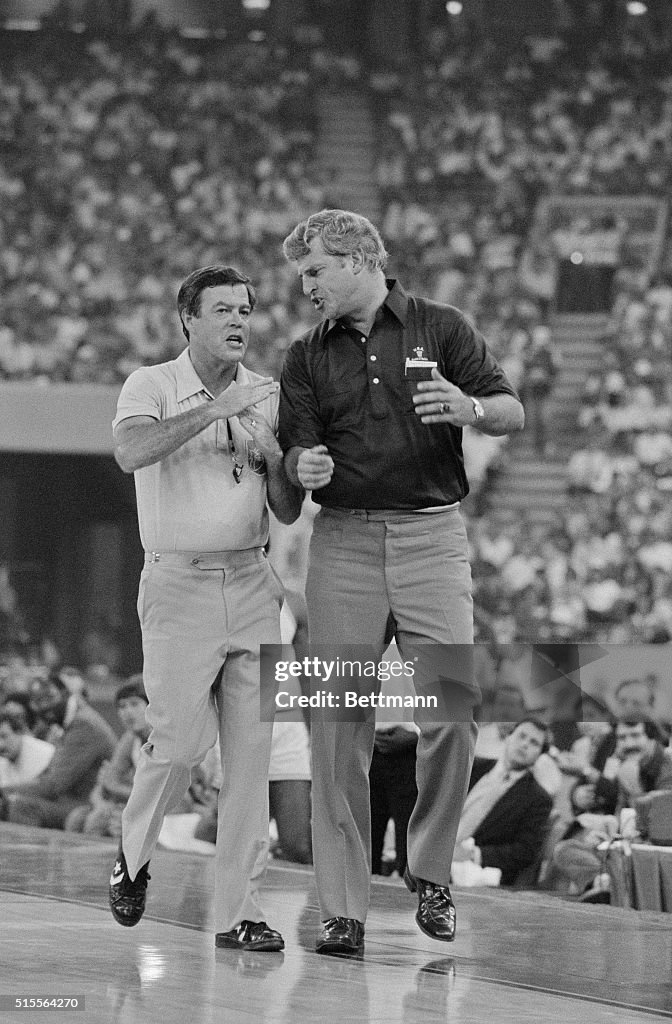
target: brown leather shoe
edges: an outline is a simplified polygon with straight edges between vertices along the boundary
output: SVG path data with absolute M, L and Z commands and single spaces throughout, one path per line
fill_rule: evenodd
M 342 953 L 357 953 L 362 951 L 364 947 L 364 925 L 355 919 L 343 917 L 335 917 L 322 922 L 322 928 L 316 943 L 316 952 L 321 954 Z
M 418 893 L 418 908 L 415 919 L 420 929 L 428 936 L 441 941 L 450 942 L 454 941 L 456 932 L 456 910 L 448 886 L 442 886 L 412 875 L 407 865 L 404 875 L 404 881 L 410 891 Z
M 220 948 L 231 948 L 242 950 L 276 952 L 284 950 L 284 941 L 280 933 L 270 928 L 265 921 L 255 922 L 245 920 L 229 931 L 217 933 L 215 937 L 215 947 Z

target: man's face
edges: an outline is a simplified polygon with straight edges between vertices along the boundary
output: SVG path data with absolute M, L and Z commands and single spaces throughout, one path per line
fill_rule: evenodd
M 189 342 L 192 353 L 209 363 L 216 363 L 226 367 L 242 362 L 249 344 L 251 308 L 247 287 L 243 284 L 219 285 L 204 289 L 200 295 L 199 311 L 197 315 L 184 314 L 184 322 L 189 334 Z
M 650 716 L 652 708 L 651 693 L 647 684 L 642 681 L 636 681 L 623 686 L 619 691 L 615 698 L 619 716 L 626 718 L 630 718 L 638 716 Z
M 21 734 L 14 731 L 6 721 L 0 724 L 0 756 L 4 756 L 10 761 L 15 761 L 19 756 L 21 749 Z
M 514 770 L 520 770 L 532 767 L 541 754 L 545 737 L 545 733 L 532 723 L 526 722 L 516 727 L 506 740 L 505 749 L 506 759 L 510 768 Z
M 649 751 L 654 742 L 646 736 L 644 723 L 640 722 L 633 725 L 619 724 L 616 728 L 616 756 L 622 759 L 641 756 Z
M 46 681 L 36 681 L 31 685 L 30 694 L 31 705 L 36 715 L 50 724 L 61 723 L 68 698 L 68 692 L 61 689 L 53 683 Z
M 297 268 L 302 284 L 304 294 L 309 297 L 315 308 L 322 317 L 333 319 L 347 316 L 357 308 L 357 300 L 359 275 L 355 273 L 352 256 L 343 256 L 326 254 L 321 239 L 315 238 L 309 244 L 310 252 L 297 262 Z
M 133 732 L 138 735 L 142 733 L 146 727 L 146 723 L 145 712 L 148 704 L 138 696 L 128 696 L 120 700 L 117 704 L 117 714 L 124 729 Z

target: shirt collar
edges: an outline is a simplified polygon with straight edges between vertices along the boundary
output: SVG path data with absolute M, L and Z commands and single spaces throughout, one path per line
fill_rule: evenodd
M 386 283 L 388 287 L 388 293 L 387 297 L 379 309 L 376 318 L 380 316 L 385 308 L 389 309 L 402 326 L 406 324 L 408 304 L 408 297 L 403 288 L 396 279 L 386 279 Z M 343 330 L 344 326 L 340 320 L 329 319 L 326 323 L 325 336 L 333 330 L 339 328 Z
M 210 397 L 214 397 L 201 380 L 192 363 L 188 347 L 175 359 L 176 371 L 177 393 L 177 401 L 181 402 L 197 394 L 204 393 Z M 250 383 L 249 371 L 242 364 L 238 364 L 235 380 L 240 384 L 246 384 Z
M 512 780 L 515 781 L 524 775 L 529 769 L 525 768 L 519 769 L 507 768 L 503 754 L 493 767 L 492 772 L 502 779 Z
M 179 402 L 202 392 L 210 394 L 198 375 L 191 360 L 188 347 L 182 351 L 175 361 L 176 368 L 177 400 Z

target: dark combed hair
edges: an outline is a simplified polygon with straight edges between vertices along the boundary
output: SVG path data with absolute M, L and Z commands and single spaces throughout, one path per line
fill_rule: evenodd
M 509 735 L 523 724 L 530 724 L 545 735 L 542 744 L 542 754 L 548 751 L 550 744 L 550 731 L 548 725 L 539 718 L 529 714 L 525 714 L 520 720 L 516 721 Z
M 628 727 L 643 725 L 645 734 L 648 739 L 653 739 L 666 744 L 667 740 L 663 727 L 653 718 L 648 718 L 635 714 L 617 717 L 616 725 L 622 725 Z
M 185 336 L 189 341 L 189 334 L 184 324 L 183 314 L 197 316 L 200 310 L 200 295 L 204 289 L 224 285 L 231 285 L 244 284 L 247 289 L 250 306 L 253 310 L 256 303 L 256 293 L 249 277 L 232 267 L 217 264 L 196 269 L 181 283 L 177 298 L 177 307 Z
M 36 717 L 31 704 L 30 695 L 22 691 L 10 691 L 6 693 L 0 706 L 0 711 L 15 713 L 5 706 L 8 704 L 13 703 L 21 706 L 22 710 L 21 714 L 24 720 L 25 725 L 31 733 L 36 723 Z
M 121 684 L 115 693 L 115 704 L 119 704 L 123 700 L 132 697 L 137 697 L 141 699 L 146 703 L 150 703 L 144 687 L 142 674 L 138 673 L 130 677 L 125 683 Z

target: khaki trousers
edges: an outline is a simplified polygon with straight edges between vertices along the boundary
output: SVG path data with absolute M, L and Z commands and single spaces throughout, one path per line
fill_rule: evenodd
M 403 658 L 419 643 L 473 644 L 471 581 L 465 526 L 458 508 L 435 514 L 337 511 L 322 509 L 314 522 L 306 593 L 311 644 L 329 645 L 343 658 L 346 644 L 370 644 L 378 659 L 384 651 L 386 627 L 391 612 L 396 624 L 396 640 Z M 369 901 L 371 858 L 369 783 L 368 775 L 374 743 L 374 721 L 338 722 L 325 720 L 314 712 L 311 731 L 314 867 L 322 920 L 339 915 L 365 922 Z M 414 718 L 420 729 L 416 767 L 418 797 L 408 825 L 408 862 L 411 873 L 447 886 L 461 809 L 467 790 L 477 733 L 472 710 L 479 700 L 477 687 L 466 690 L 467 721 L 437 722 L 417 710 Z
M 266 870 L 268 847 L 268 776 L 272 723 L 260 721 L 259 678 L 259 643 L 280 643 L 279 614 L 283 591 L 261 549 L 242 551 L 211 553 L 161 553 L 147 557 L 140 583 L 138 609 L 143 635 L 144 679 L 149 701 L 147 716 L 152 729 L 138 765 L 131 795 L 122 816 L 122 844 L 131 878 L 152 855 L 165 814 L 178 805 L 190 785 L 191 769 L 200 763 L 219 733 L 224 783 L 219 795 L 214 919 L 215 931 L 228 931 L 242 920 L 264 920 L 258 893 Z

